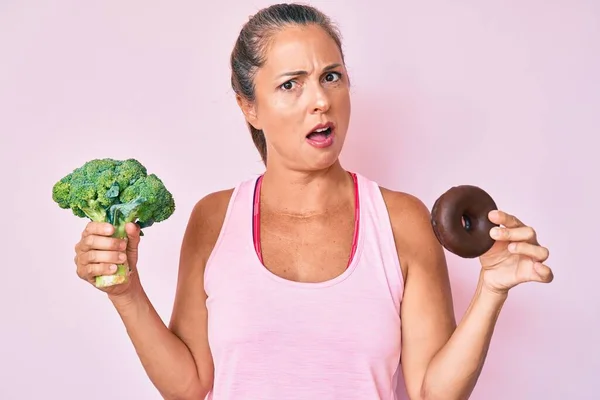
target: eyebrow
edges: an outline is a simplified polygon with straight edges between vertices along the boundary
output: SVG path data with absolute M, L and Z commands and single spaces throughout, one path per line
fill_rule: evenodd
M 280 74 L 277 76 L 278 78 L 282 77 L 291 76 L 306 75 L 309 73 L 306 71 L 302 70 L 298 70 L 296 71 L 291 71 Z M 323 69 L 323 72 L 326 72 L 332 70 L 336 68 L 341 67 L 341 64 L 337 63 L 329 65 Z

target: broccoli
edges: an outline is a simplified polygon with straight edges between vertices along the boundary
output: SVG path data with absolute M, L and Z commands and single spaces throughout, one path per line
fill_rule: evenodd
M 74 215 L 83 218 L 88 218 L 92 221 L 110 223 L 116 228 L 113 237 L 127 239 L 125 228 L 127 223 L 132 222 L 144 229 L 169 218 L 175 211 L 174 199 L 161 180 L 154 174 L 148 174 L 146 167 L 134 159 L 119 160 L 105 158 L 90 160 L 55 183 L 52 189 L 52 199 L 63 209 L 70 209 Z M 127 282 L 130 268 L 125 264 L 119 264 L 116 272 L 111 276 L 98 276 L 95 280 L 96 287 L 106 287 Z

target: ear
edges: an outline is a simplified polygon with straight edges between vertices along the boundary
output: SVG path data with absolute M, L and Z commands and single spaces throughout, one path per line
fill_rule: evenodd
M 245 117 L 246 121 L 256 129 L 262 129 L 259 123 L 258 117 L 257 116 L 255 104 L 251 102 L 239 95 L 236 95 L 236 100 L 239 106 Z

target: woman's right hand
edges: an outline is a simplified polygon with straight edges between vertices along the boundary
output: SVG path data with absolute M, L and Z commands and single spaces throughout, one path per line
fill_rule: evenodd
M 74 261 L 77 267 L 77 276 L 95 286 L 95 277 L 102 275 L 112 275 L 116 270 L 117 264 L 127 264 L 131 270 L 128 281 L 124 283 L 113 286 L 98 288 L 112 296 L 118 296 L 129 293 L 139 281 L 137 275 L 138 246 L 140 239 L 140 229 L 138 225 L 131 223 L 126 225 L 127 239 L 121 239 L 112 237 L 115 228 L 109 223 L 89 222 L 83 232 L 80 240 L 75 246 L 75 256 Z

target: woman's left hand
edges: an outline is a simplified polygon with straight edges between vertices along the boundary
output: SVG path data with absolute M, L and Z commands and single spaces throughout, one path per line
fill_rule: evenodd
M 553 279 L 553 271 L 543 263 L 549 258 L 549 250 L 538 243 L 535 230 L 531 227 L 527 226 L 514 216 L 498 210 L 489 212 L 489 221 L 501 225 L 490 230 L 490 235 L 496 241 L 490 250 L 479 258 L 483 269 L 482 276 L 484 286 L 491 291 L 501 294 L 505 294 L 513 287 L 524 282 L 533 282 L 550 283 Z

